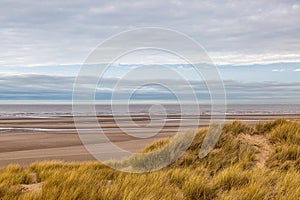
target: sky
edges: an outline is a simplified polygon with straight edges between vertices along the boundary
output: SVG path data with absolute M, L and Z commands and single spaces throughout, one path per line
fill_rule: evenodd
M 264 0 L 256 1 L 221 0 L 185 1 L 176 0 L 162 1 L 158 0 L 124 1 L 108 1 L 104 0 L 96 1 L 51 1 L 47 2 L 30 0 L 26 1 L 0 0 L 0 100 L 4 101 L 19 100 L 68 100 L 72 99 L 72 90 L 75 78 L 89 54 L 100 44 L 105 40 L 121 32 L 144 27 L 157 27 L 171 29 L 182 33 L 195 40 L 204 48 L 208 55 L 217 66 L 225 86 L 228 101 L 234 103 L 299 103 L 300 97 L 300 2 L 291 0 L 273 1 Z M 121 74 L 143 65 L 134 59 L 129 66 L 118 60 L 105 76 L 105 88 L 98 87 L 96 98 L 104 100 L 110 99 L 113 92 L 121 92 L 113 90 L 112 80 L 123 78 Z M 205 90 L 204 78 L 196 77 L 191 65 L 178 61 L 167 65 L 186 78 L 196 90 L 199 98 L 207 100 L 209 96 Z M 168 95 L 164 89 L 154 86 L 141 88 L 137 99 L 144 98 L 173 99 L 172 95 Z M 143 57 L 143 61 L 153 61 L 153 59 L 168 61 L 168 56 L 150 53 L 151 56 Z M 124 83 L 122 92 L 130 91 L 130 82 L 138 81 L 133 79 Z M 141 74 L 140 79 L 146 80 L 149 74 Z M 180 87 L 176 89 L 179 93 L 185 91 L 185 87 Z M 120 41 L 120 46 L 125 46 L 129 41 Z M 176 84 L 176 80 L 170 80 L 169 84 Z M 145 40 L 151 38 L 151 34 L 145 36 Z M 152 75 L 160 75 L 154 71 Z M 168 76 L 164 79 L 173 79 Z

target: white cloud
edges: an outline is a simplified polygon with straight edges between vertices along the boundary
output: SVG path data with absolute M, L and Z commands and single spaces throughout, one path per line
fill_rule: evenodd
M 115 6 L 111 5 L 109 6 L 107 6 L 99 8 L 90 8 L 90 10 L 89 11 L 93 14 L 108 14 L 112 13 L 117 12 L 117 8 Z
M 287 70 L 285 69 L 273 69 L 272 72 L 285 72 Z
M 223 52 L 225 53 L 211 52 L 213 53 L 209 53 L 209 55 L 213 60 L 215 63 L 220 65 L 224 64 L 239 65 L 260 64 L 265 64 L 289 62 L 300 62 L 300 53 L 298 54 L 283 54 L 285 53 L 279 54 L 275 54 L 266 53 L 256 54 L 250 53 L 245 55 L 237 52 Z
M 45 5 L 36 1 L 30 0 L 25 2 L 19 1 L 5 1 L 1 3 L 0 10 L 1 16 L 0 39 L 0 65 L 4 66 L 11 65 L 63 64 L 72 63 L 82 63 L 91 50 L 105 39 L 117 33 L 137 27 L 157 26 L 170 28 L 184 33 L 192 37 L 204 46 L 218 64 L 225 63 L 237 64 L 287 62 L 300 61 L 300 56 L 299 19 L 300 19 L 299 5 L 298 1 L 294 0 L 271 4 L 267 1 L 226 1 L 200 1 L 192 0 L 187 2 L 179 1 L 163 1 L 157 0 L 145 1 L 112 1 L 104 0 L 87 3 L 83 1 L 71 1 L 67 2 L 57 1 L 50 1 Z
M 296 69 L 292 71 L 299 72 L 300 72 L 300 69 Z

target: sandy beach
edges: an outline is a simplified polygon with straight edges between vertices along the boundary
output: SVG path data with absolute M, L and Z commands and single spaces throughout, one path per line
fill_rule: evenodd
M 95 159 L 85 148 L 82 144 L 77 132 L 73 117 L 67 117 L 44 118 L 8 118 L 0 120 L 0 166 L 5 166 L 9 164 L 15 164 L 28 165 L 33 162 L 38 161 L 50 160 L 77 161 L 91 161 Z M 117 119 L 118 123 L 110 116 L 104 116 L 98 117 L 99 123 L 104 133 L 113 143 L 121 148 L 131 152 L 137 152 L 141 150 L 150 143 L 161 138 L 171 137 L 177 133 L 180 126 L 182 130 L 187 130 L 191 127 L 207 127 L 209 124 L 210 115 L 196 116 L 186 116 L 170 115 L 164 122 L 162 127 L 155 136 L 145 139 L 140 139 L 133 136 L 144 133 L 145 134 L 155 131 L 160 127 L 162 123 L 157 115 L 157 119 L 149 125 L 149 116 L 143 116 L 139 115 L 130 117 L 136 124 L 128 124 L 129 118 L 124 116 Z M 289 119 L 300 120 L 300 115 L 250 115 L 226 115 L 226 121 L 239 120 L 254 124 L 258 121 L 271 120 L 279 118 L 285 118 Z M 85 122 L 76 127 L 85 130 L 91 134 L 97 134 L 98 132 L 90 121 L 90 117 L 81 117 Z M 104 153 L 108 158 L 113 152 L 105 152 L 100 153 Z M 185 120 L 180 120 L 181 117 Z M 198 121 L 200 118 L 200 124 Z

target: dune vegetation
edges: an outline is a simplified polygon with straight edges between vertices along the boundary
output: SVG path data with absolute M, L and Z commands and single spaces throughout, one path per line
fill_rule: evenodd
M 238 121 L 226 124 L 223 128 L 221 136 L 215 148 L 204 159 L 198 159 L 199 150 L 206 133 L 205 129 L 199 129 L 191 145 L 181 158 L 169 166 L 157 171 L 139 174 L 122 172 L 117 171 L 97 162 L 72 163 L 56 162 L 46 162 L 34 163 L 27 167 L 23 167 L 16 165 L 10 165 L 0 170 L 0 199 L 106 199 L 185 199 L 251 199 L 255 200 L 270 199 L 300 199 L 300 123 L 286 120 L 278 120 L 270 122 L 260 122 L 254 127 Z M 144 153 L 157 151 L 169 144 L 173 137 L 152 144 L 144 149 Z

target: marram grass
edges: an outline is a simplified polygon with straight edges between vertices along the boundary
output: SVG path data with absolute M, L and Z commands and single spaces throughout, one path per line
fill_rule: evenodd
M 251 199 L 255 200 L 270 199 L 300 199 L 300 123 L 281 120 L 259 123 L 254 128 L 240 122 L 229 123 L 224 126 L 222 134 L 214 150 L 205 158 L 199 160 L 198 155 L 206 130 L 202 129 L 198 131 L 194 140 L 189 148 L 180 159 L 164 169 L 149 173 L 135 174 L 119 172 L 96 162 L 71 163 L 55 162 L 48 162 L 34 163 L 29 167 L 22 167 L 14 164 L 0 170 L 0 199 L 98 199 L 118 200 L 133 199 L 218 199 Z M 172 137 L 152 144 L 144 149 L 144 153 L 154 152 L 169 144 Z M 264 142 L 255 140 L 257 138 L 265 138 Z M 141 158 L 135 158 L 138 165 Z M 35 181 L 32 177 L 32 173 L 36 175 Z M 25 189 L 32 186 L 33 189 Z M 33 187 L 39 184 L 39 187 Z

